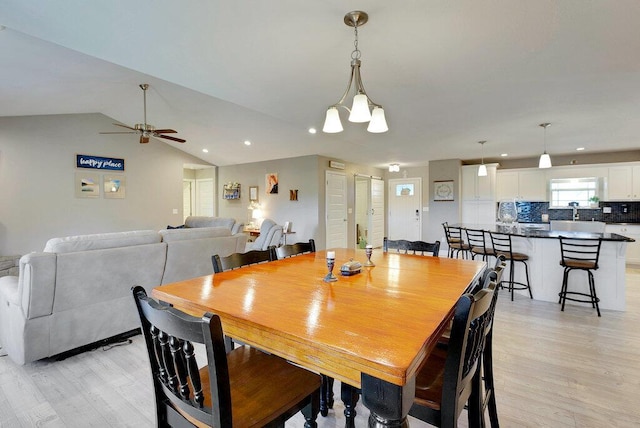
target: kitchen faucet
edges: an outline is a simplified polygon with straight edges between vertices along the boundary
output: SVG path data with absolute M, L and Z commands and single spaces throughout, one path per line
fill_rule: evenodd
M 579 220 L 579 216 L 578 207 L 574 205 L 572 208 L 573 208 L 573 219 L 574 221 Z

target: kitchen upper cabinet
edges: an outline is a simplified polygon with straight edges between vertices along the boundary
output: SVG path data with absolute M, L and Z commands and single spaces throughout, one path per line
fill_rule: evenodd
M 462 202 L 462 223 L 466 225 L 491 225 L 496 223 L 496 213 L 497 209 L 495 201 L 487 200 L 478 200 L 474 201 L 468 200 Z
M 478 174 L 478 169 L 479 165 L 468 165 L 462 167 L 462 200 L 476 200 L 495 201 L 496 171 L 497 164 L 484 164 L 487 168 L 487 176 L 479 177 Z
M 519 171 L 511 170 L 497 171 L 496 178 L 496 191 L 498 200 L 515 199 L 529 201 L 548 201 L 545 171 L 536 169 L 534 170 L 525 170 Z
M 609 168 L 608 185 L 608 200 L 631 200 L 640 199 L 640 166 L 628 166 L 618 166 Z

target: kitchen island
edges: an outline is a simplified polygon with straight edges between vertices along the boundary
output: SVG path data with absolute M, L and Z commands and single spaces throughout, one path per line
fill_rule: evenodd
M 591 239 L 602 239 L 598 270 L 593 271 L 595 280 L 597 294 L 600 299 L 600 309 L 625 311 L 625 261 L 627 244 L 635 240 L 615 233 L 595 233 L 542 230 L 522 224 L 509 226 L 493 225 L 474 225 L 458 224 L 453 226 L 458 227 L 510 234 L 512 238 L 513 251 L 529 255 L 528 261 L 531 289 L 534 300 L 558 302 L 558 295 L 563 281 L 563 267 L 559 264 L 561 259 L 559 237 Z M 569 289 L 588 293 L 588 281 L 586 272 L 575 271 L 569 277 Z M 520 263 L 516 263 L 515 280 L 519 282 L 525 282 L 525 272 Z M 515 292 L 528 298 L 527 290 Z M 566 304 L 585 306 L 589 304 L 569 302 Z M 487 232 L 487 245 L 490 246 L 490 239 Z

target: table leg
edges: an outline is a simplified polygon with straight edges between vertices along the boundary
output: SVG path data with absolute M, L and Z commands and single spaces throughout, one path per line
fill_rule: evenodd
M 407 418 L 408 413 L 413 403 L 415 392 L 415 377 L 408 380 L 404 386 L 396 385 L 368 375 L 363 373 L 361 377 L 362 381 L 362 385 L 361 390 L 363 403 L 370 411 L 370 415 L 368 423 L 369 428 L 405 427 L 409 426 Z

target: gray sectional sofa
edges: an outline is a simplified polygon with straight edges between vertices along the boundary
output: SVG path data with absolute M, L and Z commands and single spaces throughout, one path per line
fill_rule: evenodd
M 55 238 L 48 241 L 43 251 L 21 256 L 18 276 L 0 277 L 0 343 L 3 351 L 18 365 L 52 356 L 124 333 L 140 327 L 130 290 L 133 285 L 141 285 L 148 291 L 162 284 L 213 273 L 211 258 L 213 254 L 227 255 L 244 251 L 247 237 L 244 233 L 233 234 L 227 226 L 155 231 L 135 231 Z

